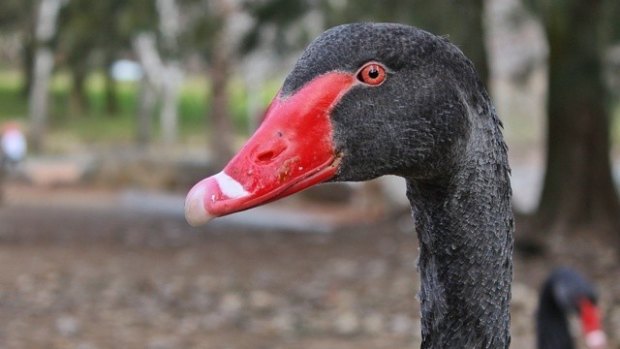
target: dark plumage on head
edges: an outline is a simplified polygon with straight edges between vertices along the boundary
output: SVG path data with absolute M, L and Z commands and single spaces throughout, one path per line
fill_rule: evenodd
M 365 180 L 386 174 L 391 174 L 428 179 L 445 175 L 455 168 L 454 159 L 461 158 L 470 127 L 469 108 L 487 110 L 486 96 L 479 96 L 480 84 L 472 64 L 459 49 L 443 38 L 414 27 L 397 24 L 385 24 L 359 23 L 335 27 L 325 32 L 310 44 L 285 81 L 282 90 L 284 96 L 293 94 L 310 81 L 321 75 L 337 71 L 355 74 L 365 63 L 375 61 L 384 65 L 387 71 L 387 78 L 381 86 L 356 85 L 346 93 L 332 111 L 331 117 L 334 127 L 334 141 L 338 151 L 343 154 L 341 167 L 335 180 Z
M 575 314 L 580 320 L 582 333 L 587 347 L 593 349 L 600 349 L 605 347 L 606 339 L 601 322 L 601 318 L 597 306 L 597 293 L 593 285 L 577 272 L 567 267 L 562 267 L 554 270 L 544 283 L 540 296 L 536 317 L 537 323 L 537 344 L 539 349 L 571 349 L 575 347 L 571 333 L 568 317 Z
M 598 297 L 593 285 L 585 279 L 582 275 L 571 269 L 566 267 L 560 267 L 553 271 L 548 278 L 544 287 L 549 287 L 557 304 L 564 312 L 578 312 L 580 303 L 584 298 L 596 305 Z
M 358 23 L 339 26 L 326 31 L 310 44 L 286 79 L 279 93 L 273 100 L 258 130 L 221 172 L 200 182 L 192 188 L 186 201 L 186 216 L 192 224 L 202 224 L 211 219 L 273 201 L 325 181 L 368 180 L 382 175 L 395 174 L 405 178 L 420 243 L 419 267 L 422 282 L 420 291 L 422 348 L 508 348 L 510 342 L 509 327 L 510 284 L 512 277 L 512 235 L 514 228 L 510 199 L 511 195 L 507 154 L 500 123 L 490 99 L 473 66 L 458 48 L 443 38 L 411 26 L 386 23 Z

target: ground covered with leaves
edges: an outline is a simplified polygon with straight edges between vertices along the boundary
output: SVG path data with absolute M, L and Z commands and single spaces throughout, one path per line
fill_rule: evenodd
M 196 229 L 187 226 L 182 217 L 130 210 L 113 204 L 113 193 L 90 191 L 81 197 L 90 199 L 62 204 L 62 193 L 24 192 L 12 190 L 0 212 L 0 348 L 144 348 L 155 349 L 190 348 L 237 349 L 319 348 L 342 349 L 417 348 L 420 342 L 419 305 L 415 296 L 419 287 L 416 266 L 417 244 L 410 217 L 347 228 L 335 234 L 259 231 L 221 226 Z M 556 255 L 516 255 L 513 294 L 513 348 L 534 348 L 533 319 L 537 298 L 537 289 L 546 275 L 555 265 L 568 263 L 588 273 L 600 286 L 607 330 L 616 349 L 620 340 L 614 329 L 620 328 L 620 274 L 615 254 L 586 251 Z

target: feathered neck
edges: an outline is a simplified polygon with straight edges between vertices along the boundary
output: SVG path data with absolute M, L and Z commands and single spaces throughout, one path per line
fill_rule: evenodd
M 510 199 L 511 193 L 506 147 L 501 134 L 501 125 L 488 98 L 482 108 L 473 108 L 470 112 L 471 131 L 462 161 L 452 175 L 438 182 L 407 179 L 407 194 L 412 206 L 420 245 L 419 268 L 421 276 L 421 290 L 419 295 L 422 315 L 422 348 L 508 348 L 510 341 L 509 327 L 510 319 L 509 311 L 514 225 Z
M 570 332 L 567 318 L 565 313 L 554 297 L 552 284 L 549 281 L 544 287 L 539 300 L 539 308 L 536 313 L 537 345 L 537 349 L 574 349 L 574 344 Z

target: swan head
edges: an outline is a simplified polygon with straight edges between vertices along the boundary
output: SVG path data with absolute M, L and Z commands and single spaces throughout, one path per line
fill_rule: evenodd
M 199 225 L 213 218 L 249 208 L 278 199 L 324 181 L 363 181 L 389 173 L 427 181 L 440 180 L 454 172 L 455 161 L 465 152 L 471 124 L 468 112 L 467 96 L 478 81 L 472 65 L 458 49 L 444 39 L 414 27 L 396 24 L 357 23 L 340 26 L 328 30 L 312 42 L 302 55 L 267 110 L 259 128 L 238 153 L 221 172 L 198 183 L 189 193 L 186 200 L 186 217 L 190 224 Z

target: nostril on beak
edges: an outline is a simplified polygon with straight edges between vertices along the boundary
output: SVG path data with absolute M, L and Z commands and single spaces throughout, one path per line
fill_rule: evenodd
M 276 159 L 279 155 L 285 151 L 287 147 L 285 143 L 278 142 L 276 145 L 273 145 L 268 148 L 257 152 L 255 156 L 256 162 L 264 164 L 269 163 Z
M 253 156 L 256 162 L 264 164 L 272 162 L 274 160 L 287 149 L 289 144 L 287 140 L 283 138 L 283 134 L 281 131 L 277 131 L 268 141 L 262 144 L 256 148 L 253 152 Z
M 273 150 L 267 150 L 269 151 L 265 151 L 257 155 L 257 160 L 260 162 L 267 162 L 271 161 L 274 157 L 274 153 L 275 154 Z

